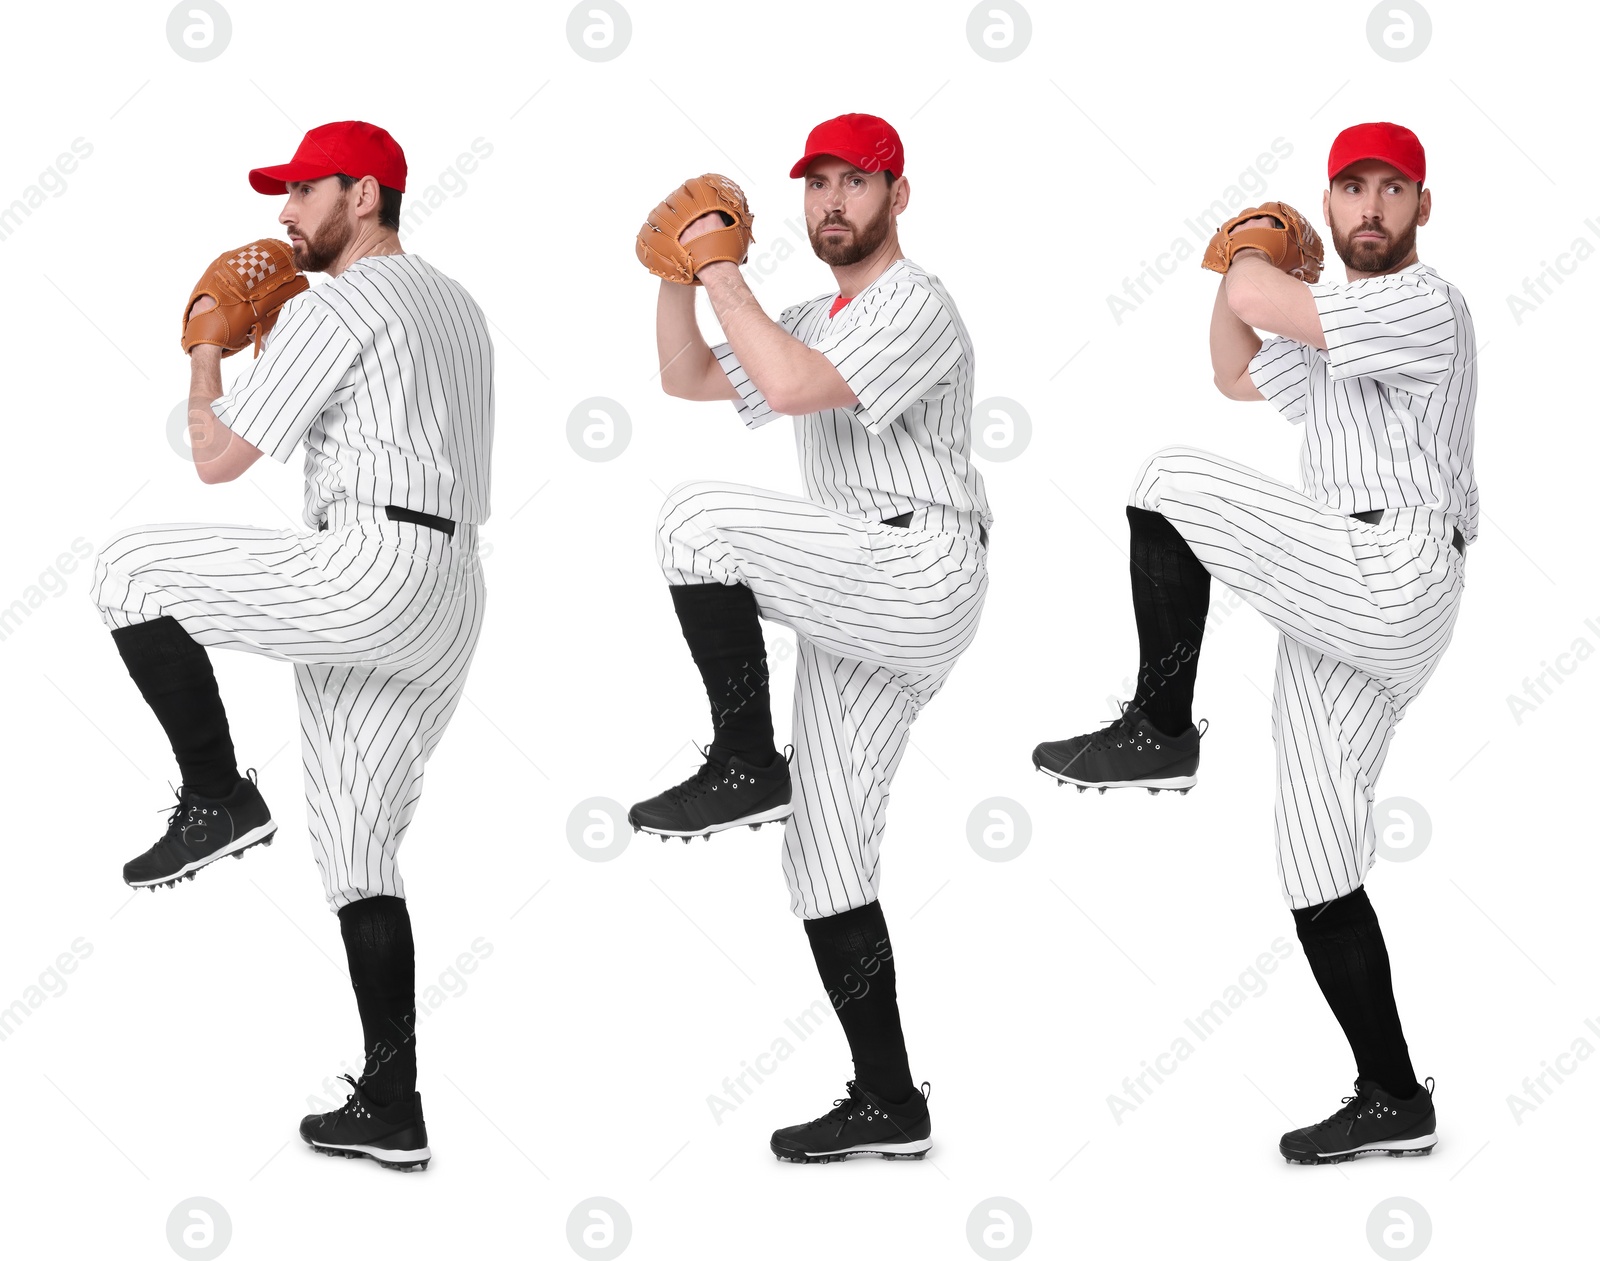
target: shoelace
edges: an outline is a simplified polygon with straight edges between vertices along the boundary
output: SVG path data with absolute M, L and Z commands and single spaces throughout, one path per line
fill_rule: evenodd
M 162 841 L 181 841 L 183 838 L 181 829 L 176 837 L 171 836 L 172 830 L 179 825 L 180 820 L 186 811 L 192 812 L 195 808 L 192 802 L 187 800 L 181 788 L 173 789 L 177 799 L 172 805 L 158 808 L 157 813 L 167 813 L 167 835 L 163 836 Z
M 342 1113 L 354 1114 L 358 1112 L 368 1112 L 371 1100 L 367 1100 L 358 1080 L 349 1074 L 341 1074 L 341 1079 L 346 1081 L 352 1086 L 352 1093 L 338 1111 Z
M 169 829 L 174 826 L 189 804 L 184 800 L 181 790 L 175 790 L 177 799 L 171 807 L 164 806 L 158 809 L 158 813 L 167 812 L 167 825 Z
M 669 801 L 680 802 L 702 795 L 708 791 L 713 781 L 719 780 L 724 771 L 708 760 L 699 769 L 691 778 L 667 790 L 664 795 Z
M 1135 724 L 1129 715 L 1131 702 L 1122 702 L 1122 711 L 1116 718 L 1109 720 L 1102 730 L 1092 735 L 1085 747 L 1085 751 L 1092 749 L 1098 750 L 1110 747 L 1116 738 L 1133 732 Z
M 1358 1094 L 1341 1098 L 1343 1107 L 1311 1128 L 1315 1130 L 1321 1130 L 1333 1127 L 1339 1123 L 1344 1121 L 1344 1131 L 1347 1135 L 1353 1130 L 1354 1122 L 1370 1098 L 1365 1095 Z
M 814 1124 L 838 1119 L 838 1124 L 835 1130 L 835 1137 L 842 1133 L 845 1124 L 853 1114 L 854 1107 L 858 1101 L 860 1093 L 854 1081 L 849 1081 L 846 1086 L 846 1097 L 834 1100 L 834 1107 L 827 1113 L 815 1119 Z

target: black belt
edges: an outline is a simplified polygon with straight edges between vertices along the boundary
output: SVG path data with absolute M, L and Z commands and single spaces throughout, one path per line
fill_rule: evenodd
M 1354 519 L 1358 519 L 1369 524 L 1376 524 L 1381 518 L 1385 509 L 1376 509 L 1350 514 Z M 1465 545 L 1464 537 L 1458 527 L 1453 529 L 1452 546 L 1464 557 Z
M 913 512 L 907 512 L 890 518 L 883 519 L 883 524 L 898 528 L 909 528 Z M 980 545 L 987 547 L 987 529 L 980 524 L 979 537 Z
M 389 519 L 422 525 L 439 531 L 453 538 L 455 523 L 450 519 L 394 505 L 386 505 L 384 510 Z M 325 518 L 319 525 L 319 530 L 326 530 L 328 526 Z

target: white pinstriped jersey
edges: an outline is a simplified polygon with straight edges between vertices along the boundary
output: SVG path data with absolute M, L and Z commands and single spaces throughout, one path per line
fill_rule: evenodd
M 325 520 L 329 504 L 344 498 L 380 507 L 391 504 L 479 525 L 489 514 L 490 460 L 494 423 L 493 348 L 483 313 L 463 287 L 414 254 L 368 256 L 286 304 L 261 353 L 212 409 L 226 427 L 283 463 L 303 441 L 306 445 L 304 521 L 315 529 Z
M 858 405 L 795 417 L 796 440 L 806 498 L 830 510 L 883 519 L 926 508 L 918 524 L 935 531 L 950 525 L 946 514 L 969 514 L 986 528 L 993 522 L 982 479 L 970 457 L 974 361 L 972 343 L 954 305 L 939 279 L 904 257 L 893 263 L 834 317 L 828 314 L 836 294 L 827 294 L 783 310 L 778 321 L 791 334 L 828 357 L 857 395 Z M 777 416 L 726 342 L 713 348 L 720 365 L 741 396 L 736 408 L 749 428 L 764 424 Z
M 1310 498 L 1348 514 L 1375 509 L 1430 506 L 1455 519 L 1468 544 L 1477 536 L 1478 495 L 1473 466 L 1474 410 L 1477 392 L 1473 322 L 1460 291 L 1419 262 L 1390 275 L 1350 282 L 1310 284 L 1328 345 L 1326 352 L 1279 335 L 1266 340 L 1248 368 L 1255 386 L 1287 420 L 1305 425 L 1301 464 L 1303 489 Z

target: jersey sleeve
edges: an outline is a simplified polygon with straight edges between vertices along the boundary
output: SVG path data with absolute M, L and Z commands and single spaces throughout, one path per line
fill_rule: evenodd
M 734 405 L 740 417 L 748 428 L 757 428 L 781 415 L 773 410 L 758 387 L 743 368 L 730 344 L 724 342 L 711 348 L 721 368 L 739 395 Z M 785 330 L 791 332 L 806 304 L 798 304 L 781 311 L 778 322 Z
M 1311 348 L 1287 337 L 1275 336 L 1264 341 L 1248 367 L 1251 380 L 1261 394 L 1288 422 L 1301 423 L 1305 420 L 1310 386 L 1310 355 L 1316 352 Z
M 256 358 L 229 391 L 211 405 L 214 413 L 230 430 L 282 464 L 290 458 L 359 359 L 361 344 L 342 321 L 319 302 L 303 300 L 287 304 Z
M 881 433 L 911 405 L 924 398 L 935 398 L 953 387 L 956 369 L 965 351 L 956 321 L 938 295 L 926 286 L 902 280 L 862 295 L 867 301 L 854 321 L 845 327 L 830 330 L 812 346 L 830 360 L 857 397 L 856 415 L 870 433 Z
M 1331 380 L 1365 377 L 1389 387 L 1421 395 L 1431 394 L 1450 374 L 1457 347 L 1456 320 L 1447 294 L 1413 275 L 1397 275 L 1346 284 L 1317 283 L 1310 286 L 1326 338 Z

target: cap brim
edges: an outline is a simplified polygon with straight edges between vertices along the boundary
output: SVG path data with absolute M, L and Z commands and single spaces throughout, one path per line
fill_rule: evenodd
M 790 178 L 798 178 L 804 175 L 807 168 L 816 158 L 825 156 L 832 157 L 851 164 L 864 171 L 870 171 L 874 168 L 863 165 L 860 159 L 830 150 L 825 149 L 806 153 L 791 169 Z M 888 166 L 879 166 L 876 170 L 888 170 Z M 899 173 L 894 172 L 897 179 Z
M 1368 153 L 1349 157 L 1329 179 L 1335 179 L 1350 167 L 1359 162 L 1371 159 L 1383 161 L 1408 178 L 1415 182 L 1421 182 L 1421 177 L 1414 172 L 1409 170 L 1392 156 L 1388 154 L 1378 153 Z
M 253 169 L 249 173 L 249 182 L 255 191 L 270 195 L 285 194 L 287 181 L 304 181 L 320 179 L 338 173 L 337 168 L 301 163 L 291 162 L 286 164 Z
M 798 178 L 803 176 L 808 165 L 818 156 L 824 156 L 820 153 L 814 153 L 808 152 L 791 167 L 790 178 Z

